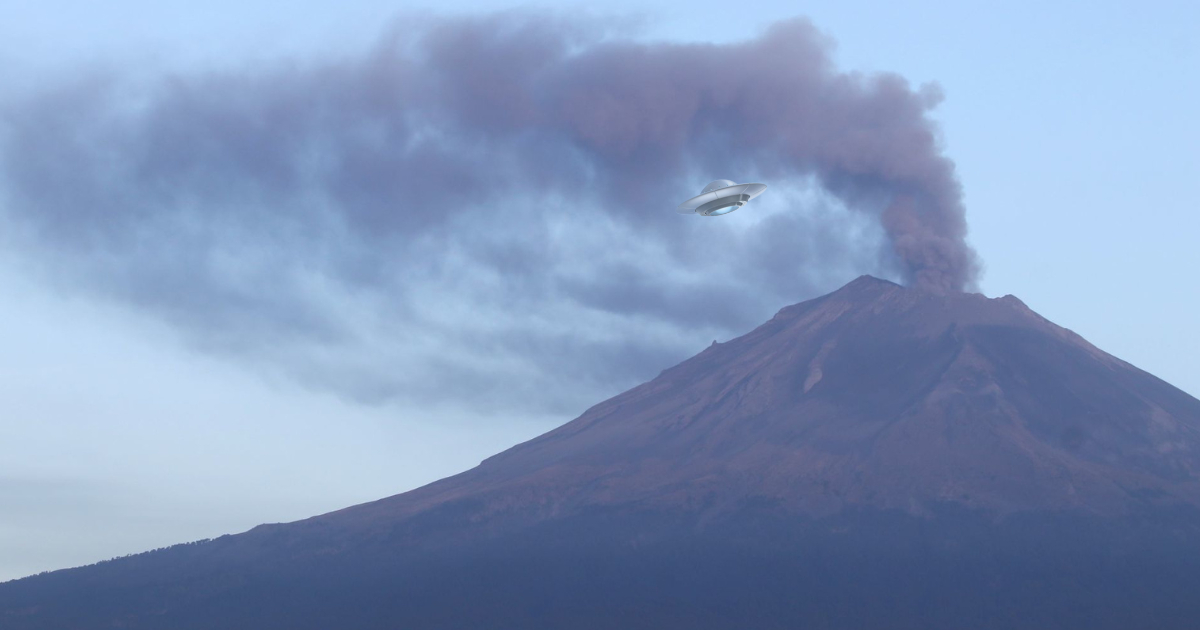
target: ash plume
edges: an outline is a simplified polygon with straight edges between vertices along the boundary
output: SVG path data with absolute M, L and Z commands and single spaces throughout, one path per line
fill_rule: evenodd
M 34 94 L 7 94 L 0 108 L 0 213 L 11 229 L 6 244 L 77 288 L 121 301 L 175 325 L 199 349 L 239 357 L 298 380 L 364 400 L 453 399 L 492 408 L 540 403 L 557 410 L 634 383 L 694 351 L 697 341 L 741 332 L 781 306 L 829 289 L 860 273 L 876 273 L 942 293 L 974 288 L 978 265 L 968 244 L 960 186 L 928 114 L 941 97 L 935 87 L 915 89 L 898 75 L 841 73 L 831 60 L 831 42 L 804 19 L 777 23 L 754 39 L 726 45 L 651 43 L 622 39 L 606 23 L 532 13 L 510 13 L 479 18 L 429 19 L 385 37 L 364 56 L 149 76 L 136 72 L 81 73 Z M 756 201 L 753 219 L 679 217 L 670 208 L 717 176 L 770 182 L 779 207 Z M 806 204 L 788 205 L 780 191 L 789 185 L 816 192 Z

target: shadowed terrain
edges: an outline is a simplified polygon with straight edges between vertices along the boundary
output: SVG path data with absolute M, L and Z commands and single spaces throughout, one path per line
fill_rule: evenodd
M 471 470 L 404 494 L 308 519 L 0 585 L 0 626 L 7 628 L 1004 628 L 1194 628 L 1200 617 L 1200 432 L 1200 402 L 1042 318 L 1015 298 L 921 291 L 865 276 L 826 296 L 786 308 L 743 337 L 712 346 L 655 379 L 593 407 L 576 420 L 487 460 Z

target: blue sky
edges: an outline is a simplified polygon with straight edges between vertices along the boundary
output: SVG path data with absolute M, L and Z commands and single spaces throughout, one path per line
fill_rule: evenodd
M 915 86 L 936 81 L 946 98 L 931 113 L 963 185 L 970 241 L 985 264 L 980 289 L 990 297 L 1013 293 L 1045 316 L 1194 395 L 1200 393 L 1200 336 L 1194 331 L 1200 223 L 1194 210 L 1200 189 L 1200 130 L 1193 113 L 1200 110 L 1200 47 L 1193 34 L 1200 12 L 1189 3 L 781 3 L 658 3 L 609 3 L 602 12 L 556 3 L 561 15 L 621 19 L 639 40 L 726 43 L 750 39 L 776 20 L 804 15 L 837 43 L 833 58 L 841 71 L 897 72 Z M 238 337 L 196 337 L 170 316 L 57 271 L 59 258 L 12 245 L 18 228 L 0 223 L 5 247 L 0 256 L 0 367 L 5 383 L 0 401 L 0 499 L 10 506 L 0 517 L 0 579 L 297 518 L 398 492 L 468 467 L 496 451 L 558 424 L 620 387 L 608 378 L 540 407 L 466 408 L 435 396 L 388 399 L 312 385 L 330 374 L 299 376 L 278 367 L 289 355 L 246 361 Z M 430 7 L 367 1 L 308 6 L 279 2 L 114 2 L 103 4 L 76 2 L 17 3 L 0 26 L 0 103 L 13 102 L 61 80 L 100 73 L 155 77 L 364 55 L 386 32 L 411 28 Z M 630 324 L 607 342 L 626 343 L 639 332 L 698 351 L 726 330 L 716 326 L 656 328 Z M 468 15 L 512 8 L 504 3 L 438 3 L 437 11 Z M 846 256 L 834 276 L 874 272 Z M 784 212 L 785 185 L 779 185 L 774 203 L 764 196 L 763 212 Z M 370 299 L 354 297 L 351 316 L 371 318 Z M 396 334 L 404 346 L 456 342 Z M 428 308 L 456 314 L 465 306 L 449 298 Z M 516 373 L 531 367 L 511 360 L 495 368 Z M 385 353 L 372 356 L 371 370 L 388 365 Z M 738 213 L 748 235 L 756 218 Z

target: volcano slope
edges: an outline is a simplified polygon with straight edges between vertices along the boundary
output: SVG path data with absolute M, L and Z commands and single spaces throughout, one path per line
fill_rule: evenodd
M 932 294 L 864 276 L 834 293 L 784 309 L 750 334 L 709 348 L 651 381 L 593 407 L 576 420 L 484 461 L 474 469 L 406 493 L 294 523 L 261 526 L 245 533 L 0 584 L 0 626 L 7 628 L 339 628 L 689 628 L 1200 628 L 1200 402 L 1037 315 L 1016 298 Z

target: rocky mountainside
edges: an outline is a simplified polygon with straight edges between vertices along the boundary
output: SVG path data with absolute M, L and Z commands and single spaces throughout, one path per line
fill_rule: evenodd
M 1190 628 L 1200 625 L 1200 521 L 1200 402 L 1039 316 L 1016 298 L 922 292 L 864 276 L 831 294 L 783 309 L 773 319 L 741 338 L 712 346 L 655 379 L 593 407 L 576 420 L 485 461 L 470 471 L 397 496 L 301 521 L 0 585 L 0 626 L 7 628 L 795 628 Z

